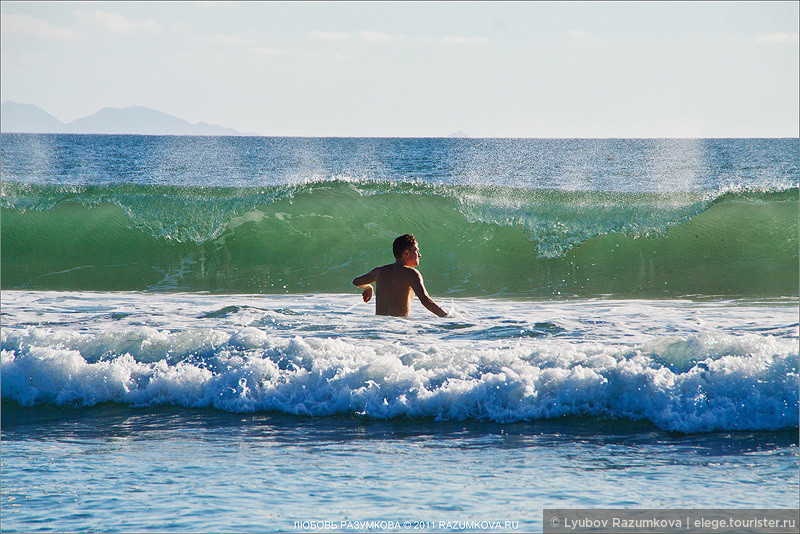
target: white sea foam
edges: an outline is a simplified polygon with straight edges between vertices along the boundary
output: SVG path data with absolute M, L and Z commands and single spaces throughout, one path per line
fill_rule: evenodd
M 760 304 L 623 301 L 528 303 L 476 300 L 451 302 L 458 317 L 443 320 L 421 315 L 413 319 L 375 318 L 367 305 L 353 308 L 352 296 L 243 297 L 233 296 L 5 292 L 2 338 L 2 398 L 26 405 L 120 403 L 141 406 L 168 404 L 243 412 L 273 410 L 302 415 L 359 414 L 376 418 L 407 417 L 508 422 L 575 415 L 647 420 L 663 429 L 692 432 L 726 429 L 777 429 L 798 426 L 798 356 L 796 307 L 789 303 Z

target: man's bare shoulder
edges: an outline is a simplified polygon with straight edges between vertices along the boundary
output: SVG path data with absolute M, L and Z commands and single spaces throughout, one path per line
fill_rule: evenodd
M 403 269 L 405 269 L 408 275 L 413 277 L 416 278 L 421 278 L 421 274 L 420 273 L 416 268 L 407 266 L 403 266 Z
M 415 268 L 395 263 L 391 263 L 377 268 L 379 271 L 384 272 L 395 274 L 402 274 L 411 275 L 411 274 L 419 276 L 419 271 Z

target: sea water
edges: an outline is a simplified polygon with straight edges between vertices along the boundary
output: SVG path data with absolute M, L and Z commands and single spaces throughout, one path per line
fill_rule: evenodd
M 549 140 L 229 138 L 2 134 L 2 529 L 12 531 L 541 531 L 544 508 L 796 508 L 798 491 L 798 140 Z M 408 231 L 417 235 L 423 255 L 419 269 L 432 296 L 450 313 L 440 320 L 415 303 L 409 318 L 378 317 L 349 281 L 377 265 L 391 261 L 391 239 Z

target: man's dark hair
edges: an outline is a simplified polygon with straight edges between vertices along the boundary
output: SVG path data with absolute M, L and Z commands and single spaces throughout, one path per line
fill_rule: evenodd
M 413 247 L 416 243 L 416 240 L 413 234 L 405 234 L 395 239 L 393 243 L 393 254 L 397 260 L 401 259 L 403 252 L 408 249 Z

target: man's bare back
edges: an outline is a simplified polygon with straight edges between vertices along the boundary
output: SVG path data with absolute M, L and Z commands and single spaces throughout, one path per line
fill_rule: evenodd
M 376 284 L 375 292 L 376 298 L 376 315 L 408 316 L 414 294 L 429 311 L 443 318 L 448 314 L 432 300 L 425 289 L 421 274 L 415 268 L 419 263 L 420 254 L 418 245 L 411 235 L 407 235 L 397 240 L 406 239 L 401 243 L 410 244 L 409 248 L 402 249 L 398 255 L 397 244 L 395 248 L 396 262 L 379 267 L 353 280 L 353 284 L 363 289 L 363 298 L 365 302 L 369 302 L 373 295 L 372 282 Z

